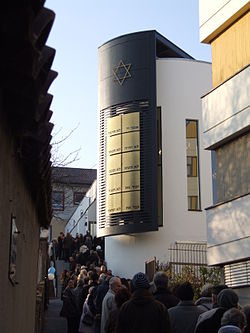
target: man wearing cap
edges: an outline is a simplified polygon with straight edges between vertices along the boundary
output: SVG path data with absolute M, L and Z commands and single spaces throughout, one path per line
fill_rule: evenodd
M 171 332 L 170 325 L 167 308 L 163 304 L 156 300 L 154 298 L 152 294 L 149 290 L 150 286 L 148 279 L 144 273 L 138 272 L 140 273 L 135 274 L 132 280 L 132 291 L 133 293 L 131 299 L 123 304 L 120 310 L 118 318 L 117 329 L 116 333 L 136 333 L 140 332 L 147 333 L 167 333 Z
M 224 289 L 218 294 L 217 299 L 218 307 L 205 312 L 205 313 L 200 315 L 197 325 L 195 329 L 195 333 L 217 333 L 221 326 L 221 319 L 224 313 L 228 310 L 232 308 L 237 308 L 238 306 L 238 295 L 232 289 L 228 288 L 229 289 Z

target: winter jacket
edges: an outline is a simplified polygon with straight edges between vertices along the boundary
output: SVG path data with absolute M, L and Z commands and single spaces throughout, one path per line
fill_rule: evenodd
M 177 306 L 173 307 L 168 310 L 169 312 L 170 322 L 172 329 L 173 333 L 193 333 L 198 319 L 199 315 L 204 312 L 204 311 L 200 309 L 195 305 L 193 301 L 180 301 Z
M 179 299 L 174 295 L 166 288 L 157 288 L 156 292 L 153 294 L 156 300 L 157 300 L 165 305 L 167 309 L 168 309 L 175 306 L 179 303 Z
M 168 312 L 167 308 L 161 303 L 157 301 L 149 291 L 145 289 L 137 289 L 133 294 L 130 300 L 124 303 L 121 308 L 118 317 L 117 328 L 116 332 L 119 333 L 167 333 L 171 332 L 169 319 Z

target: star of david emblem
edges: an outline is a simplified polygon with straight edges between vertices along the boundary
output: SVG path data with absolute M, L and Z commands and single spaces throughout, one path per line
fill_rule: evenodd
M 114 81 L 117 81 L 122 86 L 125 80 L 126 79 L 131 77 L 130 71 L 131 65 L 132 64 L 124 64 L 123 60 L 120 60 L 118 66 L 114 67 L 113 72 L 114 77 Z

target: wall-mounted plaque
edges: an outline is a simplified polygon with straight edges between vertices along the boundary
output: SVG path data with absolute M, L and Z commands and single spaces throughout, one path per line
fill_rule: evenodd
M 140 134 L 137 130 L 137 132 L 130 132 L 123 134 L 122 135 L 122 152 L 126 152 L 130 151 L 139 150 L 140 148 Z
M 107 210 L 108 214 L 119 213 L 122 211 L 121 202 L 121 193 L 116 193 L 114 194 L 108 194 L 107 199 Z
M 11 215 L 10 234 L 10 239 L 9 258 L 9 269 L 8 276 L 9 274 L 9 279 L 13 285 L 17 284 L 16 279 L 16 269 L 17 249 L 17 241 L 19 232 L 16 225 L 16 217 L 12 215 Z
M 132 211 L 136 211 L 140 210 L 140 192 L 138 191 L 134 191 L 132 192 L 127 192 L 123 193 L 122 202 L 122 211 L 125 212 Z
M 132 172 L 127 172 L 122 174 L 122 190 L 123 192 L 130 191 L 139 191 L 140 189 L 140 171 L 134 171 Z
M 116 213 L 140 210 L 140 115 L 138 111 L 133 113 L 123 114 L 107 119 L 107 160 L 106 165 L 107 187 L 107 194 L 106 211 L 108 215 Z
M 113 135 L 116 135 L 121 133 L 121 115 L 118 115 L 118 116 L 111 118 L 108 119 L 107 126 L 107 136 L 109 137 Z
M 133 131 L 139 131 L 140 129 L 140 123 L 139 112 L 136 112 L 132 113 L 124 114 L 122 120 L 122 131 L 123 133 Z
M 113 155 L 108 157 L 107 162 L 107 173 L 110 175 L 118 173 L 121 173 L 121 154 L 116 154 L 118 155 Z

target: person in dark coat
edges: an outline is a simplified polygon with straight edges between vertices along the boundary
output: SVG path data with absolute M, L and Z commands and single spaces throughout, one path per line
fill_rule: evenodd
M 63 246 L 64 237 L 64 233 L 62 232 L 60 232 L 60 234 L 57 240 L 57 248 L 56 259 L 60 260 L 63 259 L 64 259 Z
M 95 308 L 93 312 L 95 313 L 95 333 L 99 333 L 101 328 L 101 321 L 102 307 L 102 303 L 105 296 L 109 289 L 109 281 L 111 277 L 106 275 L 107 274 L 102 273 L 99 277 L 99 284 L 95 292 L 94 306 Z
M 208 283 L 204 285 L 201 290 L 200 296 L 195 303 L 196 305 L 202 309 L 206 310 L 204 311 L 211 310 L 213 306 L 212 297 L 212 293 L 214 285 Z
M 236 332 L 240 333 L 245 332 L 245 329 L 247 325 L 247 320 L 244 312 L 236 308 L 231 308 L 224 313 L 222 318 L 221 321 L 221 327 L 218 332 L 219 333 L 232 333 Z
M 84 285 L 84 281 L 83 279 L 79 279 L 77 283 L 77 285 L 74 289 L 74 292 L 76 304 L 78 308 L 78 312 L 81 313 L 83 307 L 84 299 L 84 291 L 83 289 Z
M 117 327 L 116 333 L 137 333 L 141 332 L 146 333 L 167 333 L 171 332 L 170 324 L 169 320 L 168 311 L 166 307 L 155 299 L 150 291 L 149 292 L 150 286 L 149 281 L 144 273 L 138 272 L 140 273 L 135 274 L 132 280 L 132 289 L 133 293 L 131 299 L 124 303 L 121 308 L 118 316 Z
M 244 332 L 246 333 L 250 333 L 250 305 L 247 305 L 242 308 L 244 309 L 242 309 L 245 314 L 247 321 L 247 325 Z
M 194 291 L 192 285 L 188 282 L 180 284 L 176 290 L 177 297 L 181 300 L 176 306 L 169 309 L 170 325 L 171 323 L 172 331 L 174 333 L 193 333 L 199 316 L 204 310 L 200 309 L 195 305 L 193 301 L 194 295 Z
M 156 272 L 153 280 L 156 290 L 153 294 L 156 300 L 157 300 L 164 304 L 166 307 L 168 309 L 175 306 L 179 303 L 179 299 L 174 295 L 171 292 L 168 287 L 168 278 L 164 272 Z
M 63 293 L 63 305 L 59 316 L 66 317 L 67 321 L 67 333 L 78 333 L 79 321 L 80 315 L 76 302 L 74 291 L 74 280 L 70 279 L 68 285 Z
M 65 261 L 69 261 L 69 257 L 71 256 L 72 252 L 72 245 L 73 241 L 72 237 L 70 233 L 67 233 L 67 234 L 63 241 L 63 246 Z
M 217 333 L 221 326 L 221 319 L 224 313 L 225 312 L 230 309 L 238 306 L 238 297 L 236 293 L 232 289 L 228 288 L 229 289 L 224 289 L 218 294 L 217 299 L 218 305 L 217 307 L 203 313 L 199 318 L 195 329 L 195 333 Z

